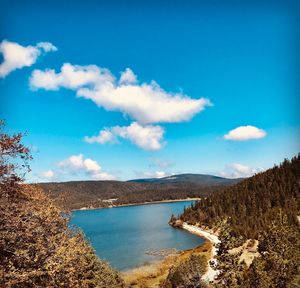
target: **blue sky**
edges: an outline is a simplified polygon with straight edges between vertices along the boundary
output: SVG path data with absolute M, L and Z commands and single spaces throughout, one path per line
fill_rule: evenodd
M 2 46 L 0 77 L 0 116 L 6 120 L 8 131 L 28 131 L 24 142 L 33 148 L 32 172 L 28 179 L 32 181 L 59 181 L 89 179 L 126 179 L 167 175 L 177 173 L 208 173 L 231 177 L 248 176 L 293 156 L 300 151 L 299 118 L 298 112 L 299 102 L 299 27 L 298 22 L 299 6 L 296 1 L 233 1 L 175 1 L 171 4 L 165 1 L 78 1 L 1 1 L 0 24 L 0 39 Z M 19 67 L 14 62 L 13 45 L 31 46 L 35 54 L 30 64 L 18 63 Z M 60 71 L 64 63 L 69 70 L 74 74 Z M 6 47 L 8 51 L 6 57 L 3 52 Z

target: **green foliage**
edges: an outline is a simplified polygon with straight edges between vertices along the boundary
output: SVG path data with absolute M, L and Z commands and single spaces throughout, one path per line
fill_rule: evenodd
M 239 239 L 236 239 L 233 232 L 228 224 L 228 223 L 223 222 L 220 228 L 220 234 L 219 236 L 220 242 L 217 246 L 217 250 L 216 263 L 214 264 L 212 263 L 213 268 L 219 271 L 216 287 L 242 287 L 240 286 L 243 282 L 244 272 L 246 268 L 245 264 L 240 262 L 240 257 L 241 253 L 231 254 L 228 251 L 234 247 L 236 247 Z
M 211 227 L 221 227 L 220 238 L 221 242 L 218 247 L 217 263 L 213 266 L 220 271 L 215 287 L 268 288 L 300 287 L 300 242 L 299 223 L 296 216 L 300 214 L 300 154 L 290 161 L 286 160 L 280 165 L 256 175 L 222 191 L 213 194 L 209 197 L 200 201 L 195 206 L 185 210 L 180 219 L 191 224 L 198 224 Z M 240 254 L 230 254 L 228 250 L 239 245 L 248 238 L 254 238 L 259 240 L 259 247 L 260 257 L 256 257 L 248 269 L 240 260 Z
M 191 255 L 188 259 L 176 266 L 171 269 L 165 282 L 162 287 L 165 288 L 200 288 L 207 286 L 202 282 L 201 278 L 205 271 L 207 263 L 205 257 L 203 256 Z
M 21 134 L 10 136 L 4 133 L 0 133 L 0 234 L 0 287 L 90 287 L 124 287 L 123 282 L 118 273 L 110 268 L 108 264 L 99 260 L 90 246 L 86 241 L 81 233 L 68 229 L 68 218 L 61 213 L 46 196 L 41 190 L 35 187 L 22 184 L 22 177 L 18 176 L 17 168 L 28 168 L 27 163 L 22 164 L 22 160 L 30 160 L 29 151 L 21 143 Z
M 240 253 L 234 254 L 230 254 L 228 250 L 232 248 L 232 241 L 234 241 L 234 237 L 231 237 L 231 228 L 226 223 L 222 227 L 220 235 L 221 242 L 218 246 L 217 264 L 214 267 L 220 271 L 215 287 L 258 288 L 274 288 L 299 287 L 295 284 L 299 278 L 300 258 L 300 232 L 299 225 L 291 225 L 289 224 L 287 215 L 282 212 L 282 209 L 277 209 L 272 212 L 273 219 L 266 228 L 259 236 L 259 247 L 260 256 L 254 259 L 248 270 L 244 264 L 240 262 Z
M 271 287 L 276 287 L 280 288 L 287 287 L 291 287 L 295 277 L 299 276 L 300 256 L 300 230 L 299 226 L 293 226 L 289 225 L 288 218 L 282 211 L 278 209 L 275 216 L 273 221 L 269 225 L 266 230 L 262 232 L 259 238 L 259 251 L 262 256 L 254 260 L 249 270 L 249 287 L 256 287 L 260 288 Z

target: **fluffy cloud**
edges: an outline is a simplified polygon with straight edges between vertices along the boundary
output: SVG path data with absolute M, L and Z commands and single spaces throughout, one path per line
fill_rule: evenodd
M 93 179 L 98 180 L 112 180 L 116 178 L 112 175 L 102 170 L 101 166 L 96 161 L 89 158 L 84 158 L 83 154 L 78 154 L 80 155 L 73 155 L 66 159 L 58 163 L 58 166 L 66 173 L 76 174 L 77 173 L 84 173 L 86 174 Z
M 121 73 L 121 76 L 119 82 L 121 84 L 133 84 L 137 82 L 137 78 L 136 76 L 130 68 L 126 68 L 126 70 L 125 71 Z
M 138 122 L 134 122 L 128 126 L 116 126 L 111 128 L 107 128 L 99 132 L 99 136 L 86 137 L 84 138 L 87 143 L 98 143 L 103 144 L 109 142 L 115 142 L 118 137 L 129 140 L 131 142 L 135 145 L 145 150 L 158 150 L 162 148 L 164 144 L 162 141 L 164 133 L 164 129 L 162 127 L 153 125 L 147 125 L 143 126 L 137 123 Z
M 30 78 L 30 84 L 33 89 L 57 90 L 62 87 L 75 90 L 78 97 L 82 97 L 91 100 L 98 105 L 110 111 L 120 111 L 130 116 L 141 124 L 157 123 L 162 122 L 177 122 L 188 121 L 195 115 L 211 104 L 209 100 L 204 98 L 194 99 L 180 93 L 170 93 L 163 90 L 157 83 L 153 81 L 149 84 L 145 83 L 141 84 L 137 83 L 137 78 L 132 71 L 128 68 L 122 73 L 119 81 L 113 76 L 109 70 L 92 65 L 86 66 L 80 66 L 67 63 L 62 66 L 61 70 L 58 74 L 53 70 L 34 70 Z
M 11 72 L 17 69 L 20 69 L 24 67 L 28 67 L 34 64 L 43 51 L 44 52 L 56 51 L 58 49 L 54 45 L 48 42 L 41 42 L 34 46 L 22 46 L 19 44 L 14 42 L 10 42 L 5 40 L 0 43 L 0 52 L 3 56 L 3 61 L 0 65 L 0 77 L 4 78 Z
M 240 164 L 241 163 L 233 163 L 229 165 L 228 164 L 226 171 L 222 171 L 220 174 L 221 176 L 229 178 L 242 178 L 249 177 L 255 174 L 263 171 L 263 168 L 252 168 L 248 166 Z
M 254 126 L 248 125 L 246 126 L 241 126 L 234 129 L 230 131 L 225 135 L 224 134 L 224 139 L 228 140 L 239 141 L 244 141 L 254 139 L 259 139 L 264 137 L 268 134 L 262 129 L 260 129 Z
M 76 65 L 72 65 L 67 63 L 62 66 L 60 73 L 56 73 L 54 69 L 49 69 L 45 71 L 38 70 L 34 70 L 30 78 L 30 84 L 33 89 L 57 90 L 61 88 L 61 87 L 69 89 L 76 90 L 82 87 L 90 87 L 92 90 L 98 86 L 105 86 L 110 83 L 114 82 L 114 78 L 109 70 L 100 68 L 95 65 L 82 66 Z
M 115 128 L 108 129 L 108 128 L 103 129 L 105 130 L 101 130 L 97 136 L 93 136 L 89 137 L 87 136 L 84 138 L 85 142 L 92 144 L 93 143 L 97 143 L 101 144 L 110 143 L 116 142 L 116 137 L 112 130 Z

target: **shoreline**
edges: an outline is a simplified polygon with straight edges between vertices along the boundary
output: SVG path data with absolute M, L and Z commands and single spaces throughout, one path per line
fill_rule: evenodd
M 126 270 L 121 272 L 126 278 L 130 278 L 130 275 L 138 274 L 145 275 L 139 277 L 146 279 L 148 278 L 147 274 L 153 275 L 164 266 L 168 259 L 175 257 L 181 257 L 179 255 L 186 254 L 192 253 L 192 251 L 206 247 L 207 243 L 212 246 L 209 253 L 211 254 L 207 256 L 208 261 L 207 266 L 207 270 L 202 276 L 202 280 L 206 282 L 213 282 L 215 278 L 219 272 L 213 269 L 210 265 L 210 261 L 214 261 L 216 263 L 215 257 L 217 254 L 217 250 L 216 246 L 220 241 L 217 235 L 209 231 L 194 225 L 190 225 L 184 222 L 179 228 L 180 228 L 198 236 L 205 240 L 203 244 L 194 248 L 179 251 L 179 254 L 177 255 L 171 255 L 167 256 L 160 260 L 153 261 L 152 263 L 148 263 L 144 265 Z M 186 198 L 184 199 L 180 199 L 164 200 L 149 202 L 112 205 L 109 207 L 94 207 L 92 208 L 84 207 L 80 209 L 74 209 L 70 212 L 78 211 L 91 210 L 101 209 L 116 208 L 131 206 L 135 206 L 155 204 L 166 203 L 178 202 L 193 201 L 198 201 L 202 198 Z M 136 282 L 132 279 L 127 281 L 132 282 L 130 281 Z M 169 264 L 170 268 L 174 264 Z M 137 285 L 132 287 L 138 287 Z
M 188 198 L 184 199 L 162 200 L 149 202 L 135 203 L 123 204 L 117 205 L 113 205 L 106 207 L 84 207 L 77 209 L 71 209 L 71 212 L 78 211 L 94 210 L 99 209 L 107 209 L 132 206 L 148 205 L 152 204 L 169 203 L 177 202 L 194 201 L 198 201 L 202 199 L 200 198 Z
M 132 287 L 136 288 L 140 287 L 141 282 L 145 287 L 159 287 L 159 283 L 165 280 L 171 268 L 175 265 L 185 260 L 191 255 L 195 253 L 198 255 L 204 255 L 207 260 L 207 268 L 206 272 L 202 276 L 202 280 L 208 283 L 213 281 L 218 272 L 214 270 L 210 267 L 209 263 L 215 256 L 217 252 L 215 245 L 220 242 L 217 235 L 201 228 L 183 222 L 182 226 L 178 227 L 201 238 L 205 240 L 205 242 L 198 246 L 190 249 L 178 251 L 177 254 L 167 256 L 160 260 L 153 261 L 152 263 L 148 263 L 125 271 L 121 271 L 126 283 Z
M 212 260 L 216 263 L 216 260 L 214 259 L 217 254 L 217 250 L 216 245 L 220 243 L 220 241 L 217 235 L 194 225 L 190 225 L 184 222 L 183 223 L 181 227 L 181 228 L 185 230 L 202 238 L 204 238 L 212 244 L 211 257 L 208 261 L 208 268 L 204 275 L 202 276 L 202 280 L 206 281 L 207 282 L 212 282 L 218 274 L 217 270 L 212 269 L 209 262 Z
M 160 287 L 160 284 L 165 281 L 168 275 L 170 270 L 173 266 L 178 264 L 185 260 L 193 254 L 202 255 L 209 259 L 211 254 L 212 244 L 207 240 L 197 247 L 179 251 L 175 254 L 169 255 L 160 260 L 158 260 L 124 271 L 120 271 L 125 280 L 125 282 L 128 286 L 133 288 L 148 287 Z

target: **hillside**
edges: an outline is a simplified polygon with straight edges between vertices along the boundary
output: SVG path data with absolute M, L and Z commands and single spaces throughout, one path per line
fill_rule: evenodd
M 209 197 L 200 201 L 193 207 L 187 209 L 180 217 L 182 220 L 192 224 L 198 223 L 207 226 L 216 226 L 218 222 L 227 219 L 231 227 L 236 234 L 249 238 L 256 238 L 259 232 L 264 230 L 271 220 L 280 208 L 287 214 L 289 223 L 292 224 L 297 222 L 296 217 L 300 211 L 300 154 L 291 160 L 285 160 L 282 164 L 245 180 L 235 185 L 213 194 Z
M 106 288 L 125 288 L 124 283 L 119 273 L 111 268 L 108 263 L 99 259 L 96 255 L 94 250 L 81 232 L 70 228 L 69 221 L 64 215 L 39 188 L 24 184 L 22 176 L 30 170 L 28 162 L 31 158 L 28 148 L 21 143 L 22 134 L 7 135 L 3 130 L 4 123 L 0 120 L 0 254 L 0 287 L 22 288 L 39 287 Z M 16 158 L 23 168 L 21 172 L 15 165 Z
M 209 175 L 184 174 L 160 179 L 138 179 L 125 182 L 121 181 L 78 181 L 54 183 L 45 183 L 35 184 L 41 187 L 58 206 L 65 209 L 79 209 L 85 207 L 106 207 L 112 205 L 117 205 L 149 202 L 165 200 L 172 200 L 190 198 L 206 197 L 213 192 L 220 190 L 226 185 L 232 185 L 241 180 L 237 179 L 228 179 Z
M 230 179 L 212 175 L 196 174 L 177 174 L 179 175 L 174 175 L 166 177 L 160 178 L 153 178 L 137 179 L 126 181 L 128 182 L 149 183 L 163 184 L 168 183 L 184 183 L 204 185 L 231 185 L 239 182 L 243 179 Z

